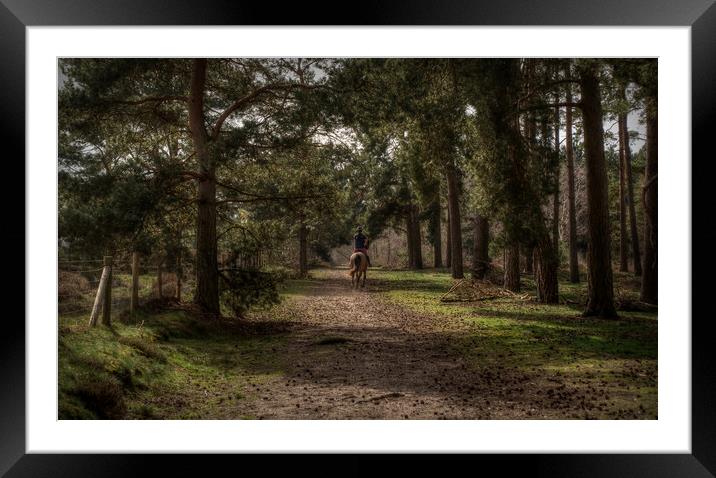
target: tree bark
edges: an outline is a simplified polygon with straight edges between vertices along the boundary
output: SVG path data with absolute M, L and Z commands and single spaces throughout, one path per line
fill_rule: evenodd
M 433 226 L 434 235 L 433 242 L 434 264 L 435 268 L 442 268 L 442 242 L 441 235 L 442 237 L 441 224 L 441 208 L 439 196 L 436 200 L 437 204 L 434 208 L 435 212 L 432 219 L 434 221 Z
M 613 282 L 611 263 L 609 216 L 608 212 L 608 186 L 606 166 L 604 155 L 603 119 L 599 86 L 594 63 L 580 68 L 580 82 L 582 93 L 581 103 L 583 115 L 587 181 L 588 225 L 588 234 L 589 240 L 587 257 L 588 267 L 588 302 L 583 315 L 610 318 L 617 317 L 614 303 Z
M 414 269 L 423 269 L 422 248 L 422 240 L 419 216 L 419 207 L 416 205 L 412 205 L 411 208 L 412 219 L 411 223 L 413 228 L 412 241 L 413 239 L 414 263 Z
M 626 114 L 618 114 L 619 142 L 619 213 L 620 235 L 620 271 L 624 272 L 628 272 L 628 245 L 626 211 L 626 187 L 625 170 L 626 154 L 625 152 Z
M 534 269 L 533 250 L 534 248 L 530 245 L 526 245 L 522 247 L 523 251 L 523 254 L 525 258 L 525 273 L 529 274 L 533 274 Z
M 643 190 L 645 218 L 643 271 L 640 298 L 643 302 L 658 304 L 658 276 L 657 257 L 658 249 L 657 244 L 658 234 L 657 183 L 658 161 L 658 123 L 656 102 L 655 98 L 649 98 L 647 102 L 646 117 L 647 117 L 646 126 L 647 133 L 646 152 L 647 160 Z
M 413 270 L 422 268 L 422 257 L 420 245 L 420 236 L 419 223 L 416 212 L 416 205 L 410 204 L 406 209 L 406 236 L 408 251 L 408 268 Z
M 189 128 L 198 164 L 199 179 L 197 189 L 196 264 L 196 289 L 194 301 L 204 312 L 215 314 L 220 312 L 219 302 L 218 279 L 216 217 L 216 183 L 215 172 L 216 166 L 209 150 L 209 137 L 205 128 L 204 105 L 204 94 L 206 79 L 207 59 L 194 59 L 191 78 L 191 89 L 189 101 Z
M 448 212 L 446 222 L 446 267 L 451 269 L 452 265 L 452 246 L 451 229 L 449 211 Z
M 415 259 L 414 243 L 413 236 L 414 232 L 414 228 L 412 223 L 413 219 L 412 213 L 410 207 L 407 207 L 405 211 L 406 235 L 406 240 L 408 259 L 408 269 L 414 269 Z
M 531 111 L 527 114 L 526 121 L 526 126 L 525 131 L 526 139 L 531 149 L 537 142 L 537 120 L 535 111 Z M 525 261 L 525 273 L 529 274 L 533 274 L 534 270 L 534 248 L 533 244 L 522 245 Z M 528 91 L 532 94 L 534 87 L 535 63 L 535 59 L 530 59 L 527 64 L 528 86 Z M 514 148 L 512 148 L 508 154 L 514 158 Z M 514 100 L 510 99 L 508 103 L 513 104 Z M 515 125 L 518 129 L 520 125 Z M 544 128 L 542 133 L 545 133 Z
M 574 158 L 572 132 L 572 107 L 566 107 L 566 151 L 568 190 L 569 253 L 570 282 L 575 283 L 580 282 L 579 273 L 577 247 L 577 230 L 576 219 Z M 572 100 L 571 87 L 568 87 L 566 101 L 571 104 Z
M 558 303 L 558 282 L 557 278 L 558 266 L 557 256 L 559 235 L 558 230 L 559 211 L 558 178 L 559 167 L 557 164 L 557 177 L 554 184 L 555 190 L 553 195 L 551 233 L 547 218 L 540 207 L 535 213 L 540 218 L 536 222 L 538 229 L 535 244 L 532 250 L 534 274 L 538 301 L 542 303 Z M 541 139 L 544 148 L 550 148 L 550 143 L 547 120 L 542 120 L 541 125 Z M 558 132 L 559 114 L 559 109 L 555 107 L 555 135 L 553 149 L 559 152 L 559 136 Z M 558 99 L 554 102 L 558 103 Z
M 513 242 L 506 247 L 505 252 L 504 277 L 504 288 L 511 291 L 516 292 L 520 292 L 520 279 L 519 242 Z
M 457 173 L 455 169 L 455 165 L 451 157 L 447 163 L 446 172 L 448 196 L 448 204 L 450 232 L 451 260 L 451 270 L 453 278 L 460 279 L 464 277 L 463 268 L 462 241 L 461 228 L 461 220 L 459 206 L 459 195 L 457 179 Z
M 555 142 L 554 147 L 557 158 L 555 177 L 555 190 L 553 198 L 553 214 L 552 231 L 554 259 L 557 269 L 559 266 L 559 231 L 560 181 L 560 162 L 559 158 L 560 154 L 560 138 L 559 134 L 560 122 L 560 107 L 555 107 L 554 119 L 555 137 Z M 555 103 L 559 103 L 559 96 L 555 94 Z
M 388 234 L 387 239 L 387 259 L 386 263 L 389 268 L 392 268 L 391 257 L 391 244 L 390 237 Z
M 627 120 L 627 116 L 625 114 L 624 123 L 624 166 L 626 186 L 626 193 L 625 200 L 629 214 L 631 243 L 632 247 L 632 256 L 634 267 L 634 273 L 637 277 L 642 275 L 642 268 L 640 247 L 637 220 L 635 211 L 634 190 L 632 175 L 632 161 Z M 622 90 L 622 98 L 626 101 L 626 87 Z
M 558 279 L 557 275 L 558 267 L 557 257 L 552 238 L 550 238 L 549 234 L 545 231 L 534 250 L 535 274 L 535 280 L 537 288 L 537 297 L 539 302 L 554 304 L 558 303 Z
M 480 214 L 476 214 L 474 218 L 474 254 L 472 275 L 474 279 L 484 279 L 489 267 L 489 224 L 487 219 Z

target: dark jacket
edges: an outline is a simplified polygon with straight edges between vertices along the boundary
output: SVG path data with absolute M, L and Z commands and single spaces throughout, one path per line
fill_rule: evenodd
M 354 237 L 354 248 L 357 249 L 362 249 L 367 247 L 367 237 L 361 233 L 357 233 Z

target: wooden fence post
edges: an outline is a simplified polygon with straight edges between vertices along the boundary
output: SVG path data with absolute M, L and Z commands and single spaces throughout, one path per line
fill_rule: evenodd
M 103 269 L 94 303 L 89 322 L 89 326 L 95 326 L 98 318 L 100 309 L 104 301 L 106 293 L 107 285 L 109 278 L 110 268 L 104 265 Z
M 131 266 L 132 272 L 132 278 L 130 308 L 130 314 L 134 314 L 138 307 L 138 300 L 139 278 L 139 252 L 132 252 L 132 262 Z
M 112 256 L 104 256 L 104 268 L 107 272 L 107 276 L 105 288 L 104 292 L 103 315 L 102 320 L 104 325 L 110 326 L 111 324 L 112 289 Z

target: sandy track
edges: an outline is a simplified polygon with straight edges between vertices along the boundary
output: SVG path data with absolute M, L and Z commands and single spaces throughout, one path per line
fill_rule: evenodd
M 265 419 L 424 419 L 532 418 L 538 413 L 537 405 L 524 390 L 530 383 L 530 376 L 505 370 L 480 370 L 470 366 L 450 344 L 455 335 L 467 332 L 467 324 L 408 311 L 367 290 L 352 290 L 344 271 L 333 271 L 328 280 L 322 280 L 305 295 L 293 299 L 289 306 L 294 323 L 282 352 L 286 373 L 275 380 L 251 386 L 253 398 L 242 413 Z

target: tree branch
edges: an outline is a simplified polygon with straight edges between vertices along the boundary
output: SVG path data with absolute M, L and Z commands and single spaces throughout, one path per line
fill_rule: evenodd
M 328 194 L 318 194 L 316 195 L 286 196 L 265 196 L 251 195 L 251 197 L 246 199 L 232 198 L 222 200 L 218 200 L 214 203 L 219 204 L 242 203 L 252 203 L 264 201 L 283 201 L 296 200 L 315 199 L 328 196 Z
M 185 96 L 160 96 L 158 97 L 149 97 L 139 100 L 116 100 L 108 101 L 108 103 L 113 104 L 135 105 L 139 105 L 147 103 L 156 102 L 158 103 L 170 101 L 178 101 L 187 102 L 188 98 Z
M 227 108 L 219 117 L 216 121 L 212 129 L 212 139 L 215 139 L 219 135 L 221 128 L 226 120 L 231 114 L 249 104 L 262 95 L 262 94 L 278 90 L 285 90 L 297 88 L 304 89 L 313 89 L 318 86 L 295 84 L 267 84 L 238 99 Z

